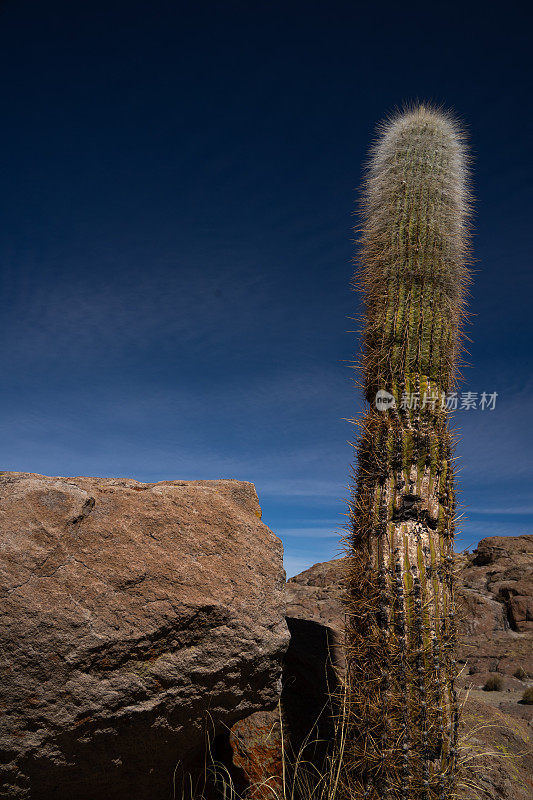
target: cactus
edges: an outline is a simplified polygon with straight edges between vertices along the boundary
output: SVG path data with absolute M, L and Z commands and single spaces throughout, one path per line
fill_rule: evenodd
M 447 114 L 420 104 L 384 123 L 372 152 L 363 193 L 363 220 L 357 285 L 363 290 L 365 316 L 362 363 L 364 393 L 368 404 L 360 423 L 357 473 L 350 504 L 350 531 L 348 537 L 348 585 L 346 604 L 347 708 L 349 730 L 346 751 L 350 797 L 359 800 L 447 800 L 454 797 L 457 754 L 458 706 L 455 688 L 455 643 L 453 545 L 455 507 L 453 437 L 448 427 L 444 395 L 455 388 L 468 274 L 468 230 L 469 198 L 464 137 L 458 124 Z M 386 390 L 395 400 L 382 410 L 374 403 L 377 391 Z

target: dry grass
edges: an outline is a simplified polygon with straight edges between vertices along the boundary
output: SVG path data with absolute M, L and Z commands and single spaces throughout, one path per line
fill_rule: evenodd
M 346 762 L 349 757 L 349 714 L 347 708 L 346 687 L 341 694 L 331 698 L 333 703 L 341 701 L 336 722 L 335 740 L 331 742 L 328 757 L 320 769 L 303 755 L 304 751 L 318 739 L 312 740 L 312 730 L 294 759 L 291 754 L 284 735 L 283 718 L 280 706 L 279 715 L 281 734 L 280 756 L 283 768 L 283 779 L 280 786 L 277 776 L 267 777 L 240 793 L 236 788 L 227 766 L 213 758 L 212 752 L 208 749 L 202 786 L 194 785 L 191 778 L 178 792 L 175 786 L 174 800 L 362 800 L 361 788 L 354 781 Z M 458 781 L 455 791 L 446 800 L 487 800 L 492 796 L 487 788 L 487 775 L 496 770 L 499 765 L 505 764 L 505 772 L 517 787 L 523 787 L 523 778 L 519 766 L 522 753 L 512 752 L 499 742 L 498 733 L 511 733 L 512 722 L 494 710 L 492 722 L 487 723 L 485 714 L 467 708 L 466 715 L 468 723 L 463 729 L 458 748 Z M 520 725 L 516 724 L 515 738 L 521 739 Z M 462 702 L 461 715 L 468 701 L 468 692 Z M 391 800 L 401 795 L 390 794 Z M 524 749 L 529 745 L 524 741 Z
M 529 687 L 524 691 L 522 696 L 521 703 L 529 705 L 533 704 L 533 687 Z
M 485 683 L 482 690 L 488 692 L 493 691 L 501 691 L 503 687 L 503 678 L 499 675 L 493 675 L 488 678 Z

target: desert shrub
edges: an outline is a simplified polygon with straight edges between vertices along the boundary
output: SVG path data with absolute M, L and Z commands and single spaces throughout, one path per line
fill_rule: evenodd
M 488 678 L 483 687 L 483 691 L 501 691 L 503 687 L 503 681 L 501 675 L 493 675 Z
M 521 667 L 519 667 L 513 672 L 513 676 L 519 680 L 523 681 L 527 678 L 527 674 L 525 670 Z
M 523 692 L 523 693 L 521 701 L 523 704 L 529 704 L 527 705 L 533 704 L 533 686 L 528 688 Z

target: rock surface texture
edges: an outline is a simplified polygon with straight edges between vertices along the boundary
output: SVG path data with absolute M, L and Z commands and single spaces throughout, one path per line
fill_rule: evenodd
M 527 613 L 517 620 L 516 598 L 520 598 L 520 608 L 530 608 L 533 600 L 533 536 L 516 537 L 494 537 L 483 539 L 473 553 L 457 556 L 457 596 L 461 611 L 458 661 L 463 670 L 458 684 L 471 690 L 463 714 L 462 734 L 465 753 L 470 760 L 463 778 L 474 785 L 463 786 L 464 796 L 486 800 L 533 800 L 533 751 L 531 742 L 533 706 L 519 703 L 524 689 L 533 683 L 533 635 Z M 342 601 L 344 569 L 342 558 L 317 564 L 286 583 L 287 619 L 292 636 L 285 658 L 282 701 L 285 747 L 291 738 L 297 751 L 314 721 L 319 720 L 310 739 L 329 737 L 327 684 L 334 686 L 334 671 L 343 669 L 342 639 L 343 617 Z M 238 762 L 241 773 L 249 773 L 250 783 L 259 782 L 267 776 L 258 776 L 256 749 L 270 747 L 269 764 L 280 758 L 279 713 L 271 712 L 269 717 L 254 715 L 235 726 L 239 737 Z M 502 691 L 481 691 L 487 679 L 496 674 L 502 679 Z M 256 790 L 255 797 L 266 800 L 266 794 Z M 330 652 L 334 669 L 327 665 Z M 247 768 L 247 758 L 254 766 L 254 770 Z M 315 758 L 307 749 L 304 756 Z
M 233 480 L 142 483 L 133 480 L 86 478 L 55 478 L 23 473 L 0 474 L 0 579 L 2 598 L 0 629 L 3 669 L 0 704 L 1 797 L 37 800 L 171 799 L 177 773 L 201 755 L 205 740 L 206 715 L 214 734 L 257 711 L 274 707 L 278 699 L 282 656 L 289 641 L 283 611 L 282 544 L 260 520 L 261 513 L 253 484 Z
M 512 676 L 517 669 L 533 675 L 533 535 L 515 537 L 493 537 L 482 539 L 472 554 L 459 557 L 460 570 L 459 578 L 463 635 L 461 644 L 463 661 L 467 663 L 471 680 L 477 687 L 486 673 L 496 671 L 507 677 Z

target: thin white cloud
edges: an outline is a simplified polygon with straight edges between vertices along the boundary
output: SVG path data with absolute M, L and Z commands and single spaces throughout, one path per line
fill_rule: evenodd
M 261 490 L 263 494 L 287 497 L 324 498 L 336 498 L 341 500 L 348 496 L 348 491 L 341 480 L 337 481 L 324 481 L 311 478 L 293 479 L 289 478 L 285 479 L 270 480 L 267 478 L 261 482 Z M 302 466 L 306 463 L 304 457 Z
M 292 577 L 311 567 L 315 563 L 310 557 L 285 555 L 284 558 L 284 567 L 288 578 Z
M 525 523 L 515 519 L 509 521 L 498 521 L 492 520 L 480 522 L 466 520 L 458 525 L 458 536 L 462 538 L 469 537 L 476 537 L 483 538 L 489 536 L 503 536 L 514 535 L 514 536 L 533 533 L 533 523 Z
M 338 529 L 342 527 L 344 522 L 344 511 L 341 509 L 337 518 L 331 518 L 325 519 L 318 516 L 315 518 L 302 518 L 297 520 L 298 524 L 303 527 L 307 526 L 312 527 L 326 527 L 330 530 Z
M 533 506 L 515 506 L 485 507 L 476 507 L 465 505 L 465 514 L 474 514 L 486 516 L 497 515 L 531 515 L 533 518 Z
M 316 538 L 329 538 L 331 537 L 338 538 L 342 535 L 342 531 L 339 529 L 336 530 L 332 527 L 309 527 L 305 528 L 277 528 L 276 533 L 280 538 L 291 537 Z
M 74 279 L 43 282 L 24 292 L 13 289 L 14 299 L 5 322 L 10 343 L 9 353 L 4 352 L 4 357 L 33 359 L 46 357 L 79 359 L 104 348 L 106 354 L 121 354 L 124 347 L 133 347 L 142 352 L 148 345 L 175 341 L 181 348 L 210 339 L 212 347 L 216 347 L 221 329 L 233 339 L 242 335 L 243 329 L 251 329 L 258 313 L 266 314 L 270 289 L 268 275 L 264 270 L 251 267 L 250 263 L 239 265 L 202 264 L 202 269 L 198 269 L 197 258 L 182 256 L 170 264 L 161 256 L 158 263 L 128 272 L 122 264 L 120 273 L 115 266 L 107 280 L 93 280 L 91 266 L 79 269 Z M 224 321 L 229 319 L 232 324 L 224 326 Z

